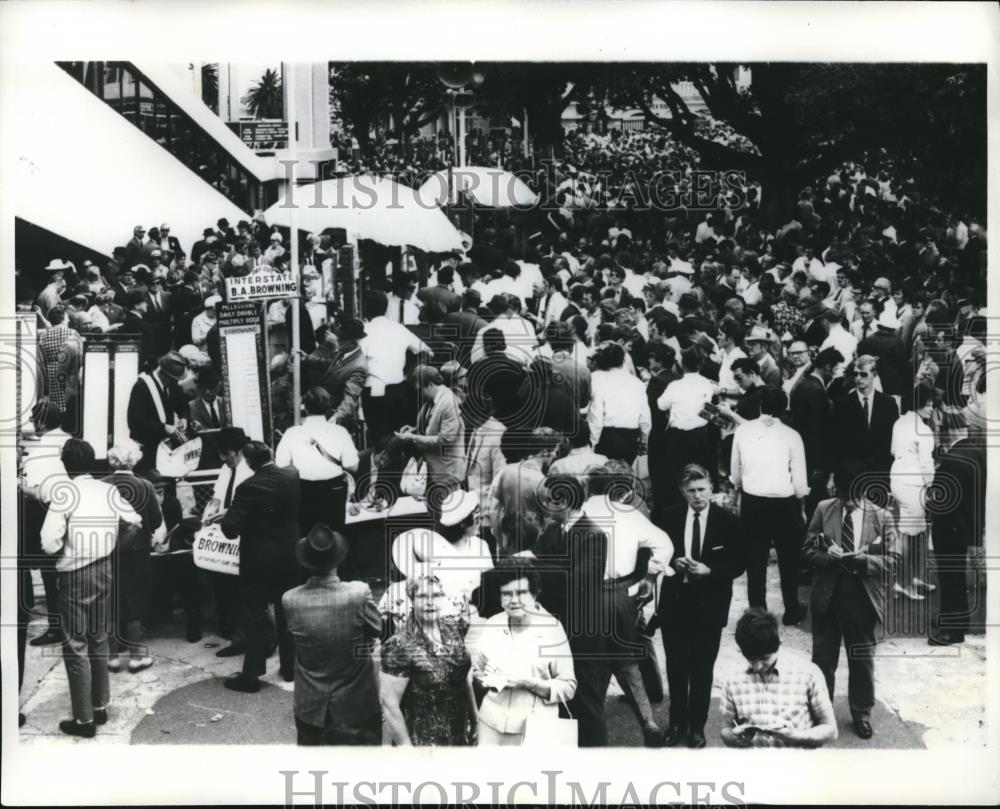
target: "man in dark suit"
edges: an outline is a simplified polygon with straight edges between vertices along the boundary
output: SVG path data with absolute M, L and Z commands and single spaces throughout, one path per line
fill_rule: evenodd
M 197 387 L 199 396 L 191 401 L 189 406 L 191 423 L 194 431 L 199 432 L 231 426 L 226 410 L 226 402 L 224 398 L 218 395 L 220 380 L 219 372 L 213 366 L 209 365 L 200 369 L 197 374 Z
M 126 245 L 125 261 L 124 268 L 130 268 L 141 262 L 145 238 L 146 230 L 140 225 L 136 225 L 133 230 L 133 236 Z
M 470 355 L 477 333 L 488 325 L 478 314 L 481 303 L 481 296 L 479 292 L 468 288 L 462 296 L 462 305 L 460 310 L 449 312 L 435 328 L 435 334 L 438 338 L 452 342 L 458 346 L 458 360 L 464 367 L 468 368 L 470 364 Z
M 849 462 L 861 463 L 864 472 L 887 477 L 892 458 L 891 445 L 893 427 L 899 416 L 898 408 L 892 397 L 878 391 L 874 388 L 878 359 L 870 355 L 861 355 L 854 362 L 855 389 L 835 401 L 831 432 L 836 453 L 834 459 L 837 465 Z
M 243 449 L 243 457 L 255 474 L 238 486 L 231 507 L 221 517 L 220 529 L 228 538 L 240 537 L 240 564 L 239 577 L 246 649 L 242 671 L 228 678 L 224 684 L 227 689 L 248 693 L 259 692 L 259 677 L 266 672 L 266 659 L 275 646 L 275 629 L 267 612 L 268 604 L 274 604 L 281 675 L 286 682 L 292 682 L 294 643 L 285 623 L 282 596 L 292 585 L 295 577 L 294 546 L 300 537 L 298 517 L 300 502 L 299 474 L 294 467 L 279 467 L 274 464 L 270 450 L 263 442 L 251 441 Z
M 963 642 L 970 629 L 971 616 L 968 595 L 968 549 L 983 542 L 985 523 L 986 484 L 986 467 L 985 414 L 975 406 L 966 409 L 968 437 L 957 442 L 940 459 L 932 489 L 937 494 L 955 493 L 951 500 L 935 501 L 940 504 L 932 512 L 933 529 L 931 537 L 940 592 L 940 611 L 932 621 L 929 639 L 930 645 L 948 645 Z
M 367 378 L 368 370 L 367 360 L 358 342 L 366 336 L 364 324 L 360 319 L 345 319 L 329 326 L 326 337 L 327 344 L 333 351 L 329 357 L 317 356 L 318 351 L 312 355 L 302 357 L 302 367 L 315 374 L 315 385 L 324 388 L 329 392 L 333 411 L 329 418 L 352 431 L 356 423 L 358 407 Z
M 138 340 L 140 345 L 139 356 L 140 369 L 148 367 L 160 356 L 157 352 L 157 337 L 155 327 L 146 317 L 150 301 L 142 290 L 132 289 L 125 299 L 126 314 L 118 333 L 122 336 L 129 336 L 133 339 Z
M 427 322 L 432 323 L 441 322 L 447 314 L 457 312 L 461 309 L 463 299 L 450 288 L 454 278 L 454 270 L 448 266 L 440 268 L 437 274 L 437 285 L 432 287 L 426 287 L 417 291 L 416 296 L 424 305 Z
M 123 267 L 113 288 L 114 296 L 114 302 L 123 308 L 127 308 L 127 297 L 132 288 L 134 280 L 134 276 L 130 268 Z
M 791 392 L 790 400 L 791 425 L 802 437 L 811 492 L 806 499 L 807 518 L 811 515 L 819 501 L 825 498 L 828 476 L 832 468 L 831 458 L 833 441 L 837 438 L 830 432 L 830 419 L 833 406 L 826 388 L 833 378 L 835 368 L 845 359 L 836 348 L 830 347 L 820 352 L 813 361 L 810 373 L 802 376 Z
M 884 620 L 886 590 L 893 570 L 899 562 L 898 537 L 891 514 L 865 498 L 859 487 L 865 472 L 858 463 L 849 463 L 839 467 L 834 479 L 839 496 L 820 502 L 812 518 L 803 550 L 803 559 L 815 572 L 811 600 L 813 647 L 812 660 L 823 671 L 832 701 L 834 692 L 835 677 L 842 641 L 848 656 L 848 699 L 855 732 L 863 739 L 871 738 L 873 731 L 870 720 L 875 701 L 874 686 L 874 655 L 877 625 Z
M 170 352 L 159 359 L 157 368 L 150 373 L 141 373 L 132 388 L 127 409 L 127 421 L 131 438 L 143 447 L 143 458 L 135 468 L 136 474 L 142 474 L 154 469 L 157 449 L 161 441 L 169 435 L 175 435 L 186 427 L 187 404 L 177 384 L 184 374 L 187 364 L 177 352 Z
M 299 745 L 320 745 L 324 729 L 334 726 L 341 730 L 369 733 L 371 745 L 381 741 L 382 720 L 379 698 L 379 682 L 371 651 L 373 641 L 380 637 L 382 621 L 368 584 L 360 581 L 342 582 L 336 570 L 348 555 L 348 543 L 342 535 L 319 523 L 297 544 L 296 553 L 299 564 L 311 575 L 306 583 L 285 593 L 282 602 L 289 631 L 295 642 L 295 687 L 293 704 Z
M 191 327 L 193 319 L 204 310 L 204 297 L 201 291 L 198 273 L 192 270 L 186 270 L 183 275 L 183 283 L 171 295 L 169 302 L 173 326 L 173 348 L 179 348 L 192 342 L 192 334 Z
M 605 701 L 612 670 L 607 638 L 613 606 L 603 587 L 608 549 L 608 537 L 591 519 L 581 513 L 586 497 L 583 485 L 578 478 L 570 475 L 553 475 L 545 480 L 542 495 L 552 519 L 533 550 L 543 581 L 540 603 L 563 624 L 572 651 L 578 689 L 567 707 L 578 724 L 578 742 L 581 747 L 607 747 Z
M 195 242 L 192 247 L 191 254 L 191 259 L 196 265 L 199 264 L 202 257 L 206 252 L 215 248 L 219 238 L 213 228 L 205 228 L 203 232 L 203 238 Z
M 687 503 L 664 510 L 662 526 L 674 543 L 675 555 L 671 565 L 675 575 L 663 578 L 658 605 L 658 613 L 666 658 L 668 687 L 670 695 L 670 722 L 663 739 L 664 746 L 676 746 L 682 742 L 695 749 L 706 747 L 704 728 L 709 709 L 715 661 L 719 650 L 722 630 L 728 622 L 733 580 L 744 572 L 746 566 L 739 520 L 736 516 L 710 502 L 712 491 L 711 477 L 705 468 L 692 464 L 681 470 L 680 490 Z
M 164 289 L 161 278 L 152 277 L 148 274 L 142 273 L 144 292 L 148 305 L 145 318 L 152 331 L 155 351 L 158 356 L 170 350 L 172 339 L 171 306 L 172 293 Z

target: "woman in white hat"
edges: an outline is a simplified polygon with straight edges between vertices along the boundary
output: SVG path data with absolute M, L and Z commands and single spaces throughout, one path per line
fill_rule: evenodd
M 391 555 L 395 566 L 405 580 L 391 584 L 380 601 L 379 608 L 386 620 L 398 622 L 410 612 L 411 606 L 406 595 L 406 580 L 423 575 L 434 575 L 439 579 L 445 593 L 444 603 L 440 606 L 442 614 L 470 616 L 477 611 L 470 603 L 473 592 L 480 584 L 481 574 L 493 568 L 493 560 L 488 544 L 476 535 L 479 500 L 477 493 L 455 490 L 436 508 L 434 529 L 414 529 L 399 535 L 393 544 Z

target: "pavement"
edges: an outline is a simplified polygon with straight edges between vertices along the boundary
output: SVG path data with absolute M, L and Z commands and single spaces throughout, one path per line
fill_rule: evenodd
M 151 628 L 149 644 L 156 665 L 137 674 L 111 674 L 112 700 L 108 722 L 93 741 L 69 738 L 58 732 L 58 722 L 69 716 L 68 686 L 58 646 L 28 648 L 20 708 L 28 720 L 19 733 L 21 744 L 295 744 L 291 684 L 284 683 L 277 674 L 277 655 L 270 658 L 260 693 L 252 695 L 230 692 L 222 687 L 222 679 L 240 668 L 241 658 L 218 659 L 214 653 L 227 642 L 207 631 L 200 643 L 186 643 L 183 621 L 178 613 L 170 622 Z M 877 703 L 873 716 L 874 738 L 863 742 L 853 733 L 846 702 L 847 674 L 845 656 L 841 655 L 834 702 L 841 734 L 831 748 L 950 749 L 986 746 L 986 637 L 970 635 L 963 645 L 931 648 L 926 641 L 926 622 L 933 600 L 916 603 L 890 599 L 886 638 L 879 644 L 875 670 Z M 706 732 L 709 746 L 720 746 L 718 707 L 719 687 L 726 673 L 745 665 L 732 637 L 735 620 L 747 605 L 745 576 L 735 581 L 731 621 L 724 634 L 717 665 L 713 703 Z M 610 745 L 641 746 L 640 727 L 613 680 L 607 703 Z M 799 626 L 782 628 L 782 654 L 808 656 L 812 647 L 808 616 Z M 779 593 L 777 567 L 772 562 L 768 571 L 768 592 L 774 601 Z M 669 713 L 668 698 L 653 706 L 657 721 L 666 728 Z M 44 620 L 37 616 L 29 627 L 29 638 L 44 632 Z M 654 639 L 661 672 L 665 672 L 661 642 Z M 806 601 L 809 587 L 803 587 L 799 595 Z M 37 603 L 44 604 L 39 581 Z

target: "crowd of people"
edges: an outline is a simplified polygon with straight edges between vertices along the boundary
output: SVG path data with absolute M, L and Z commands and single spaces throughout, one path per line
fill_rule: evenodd
M 280 676 L 293 684 L 299 743 L 463 745 L 557 744 L 571 715 L 575 745 L 606 746 L 605 700 L 612 675 L 623 689 L 647 745 L 703 747 L 716 663 L 736 579 L 746 574 L 750 608 L 734 631 L 749 668 L 725 679 L 722 742 L 735 746 L 816 746 L 837 737 L 831 702 L 841 646 L 848 656 L 851 726 L 865 740 L 873 735 L 874 649 L 890 598 L 919 603 L 941 590 L 928 642 L 957 645 L 971 632 L 966 557 L 982 540 L 985 487 L 985 231 L 967 212 L 946 213 L 924 198 L 904 167 L 873 155 L 805 188 L 781 226 L 764 224 L 760 188 L 752 184 L 708 214 L 610 205 L 628 174 L 692 167 L 684 152 L 654 133 L 628 133 L 607 138 L 571 137 L 554 192 L 560 210 L 539 220 L 496 219 L 466 252 L 430 257 L 422 276 L 400 266 L 382 290 L 370 285 L 357 318 L 319 291 L 331 253 L 323 236 L 304 239 L 304 299 L 278 303 L 267 316 L 290 327 L 289 306 L 300 306 L 304 413 L 292 414 L 287 327 L 272 346 L 273 442 L 248 441 L 218 391 L 222 367 L 215 311 L 227 277 L 289 264 L 283 236 L 258 217 L 231 228 L 223 219 L 185 254 L 167 227 L 141 228 L 105 267 L 51 262 L 41 291 L 23 281 L 21 301 L 36 306 L 44 399 L 35 416 L 38 446 L 57 447 L 62 469 L 26 475 L 22 493 L 34 510 L 21 522 L 27 566 L 41 569 L 51 626 L 31 643 L 62 643 L 74 709 L 62 731 L 91 738 L 108 716 L 110 671 L 148 667 L 156 641 L 139 637 L 151 552 L 177 534 L 211 525 L 240 541 L 239 577 L 212 573 L 223 655 L 245 657 L 225 687 L 255 693 L 271 652 L 279 650 Z M 111 477 L 96 481 L 94 451 L 80 436 L 78 386 L 82 340 L 94 333 L 128 335 L 139 342 L 142 371 L 128 403 L 129 441 L 110 450 Z M 430 523 L 394 539 L 386 592 L 377 601 L 368 584 L 337 576 L 349 552 L 347 514 L 366 508 L 386 510 L 408 495 L 424 503 Z M 151 495 L 158 446 L 174 434 L 215 430 L 222 467 L 211 503 L 197 514 Z M 778 662 L 779 634 L 766 574 L 771 547 L 777 554 L 783 625 L 796 626 L 811 612 L 812 666 Z M 661 729 L 650 706 L 664 695 L 652 642 L 658 628 L 664 649 L 671 721 Z M 51 482 L 65 478 L 94 491 L 66 501 Z M 98 544 L 81 539 L 95 517 L 110 526 Z M 586 178 L 609 172 L 619 179 L 595 189 Z M 813 581 L 808 605 L 798 597 L 804 571 Z M 107 613 L 113 602 L 117 623 L 110 652 Z M 188 640 L 201 639 L 201 626 L 188 615 Z

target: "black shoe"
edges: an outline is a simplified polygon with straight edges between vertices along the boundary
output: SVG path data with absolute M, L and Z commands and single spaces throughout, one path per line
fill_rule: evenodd
M 644 742 L 644 747 L 656 748 L 660 747 L 662 742 L 663 732 L 655 722 L 651 721 L 648 723 L 644 724 L 642 729 Z
M 707 743 L 704 733 L 701 731 L 693 731 L 688 735 L 687 742 L 687 747 L 694 749 L 701 749 L 706 747 Z
M 257 678 L 238 673 L 228 678 L 224 682 L 224 687 L 230 690 L 245 693 L 257 693 L 260 689 L 260 684 Z
M 107 723 L 108 719 L 107 708 L 93 708 L 93 721 L 95 725 L 103 725 Z
M 791 611 L 786 611 L 782 620 L 783 625 L 788 626 L 796 625 L 803 620 L 807 613 L 807 608 L 803 605 L 799 605 L 798 609 Z
M 294 670 L 290 669 L 285 669 L 281 668 L 283 669 L 279 669 L 279 674 L 284 682 L 294 682 L 295 677 Z
M 237 656 L 244 654 L 245 650 L 245 646 L 241 644 L 231 644 L 219 650 L 214 654 L 218 657 L 223 658 Z
M 63 634 L 61 630 L 54 628 L 49 628 L 46 632 L 30 641 L 30 645 L 34 647 L 49 645 L 59 644 L 63 642 Z
M 872 737 L 874 732 L 872 726 L 868 720 L 854 720 L 853 725 L 854 731 L 860 738 L 866 740 Z
M 196 643 L 202 640 L 202 634 L 200 626 L 189 624 L 186 630 L 186 639 L 188 643 Z
M 26 722 L 26 717 L 23 713 L 19 713 L 19 727 L 22 727 Z
M 684 737 L 684 729 L 672 725 L 667 728 L 663 735 L 662 742 L 662 746 L 667 747 L 674 747 L 680 744 Z
M 928 640 L 928 644 L 932 646 L 945 646 L 963 643 L 966 640 L 964 634 L 944 633 L 939 633 L 936 635 L 931 635 Z
M 78 722 L 74 719 L 69 720 L 64 720 L 59 723 L 59 730 L 65 734 L 89 739 L 96 737 L 96 728 L 94 722 L 83 724 Z

